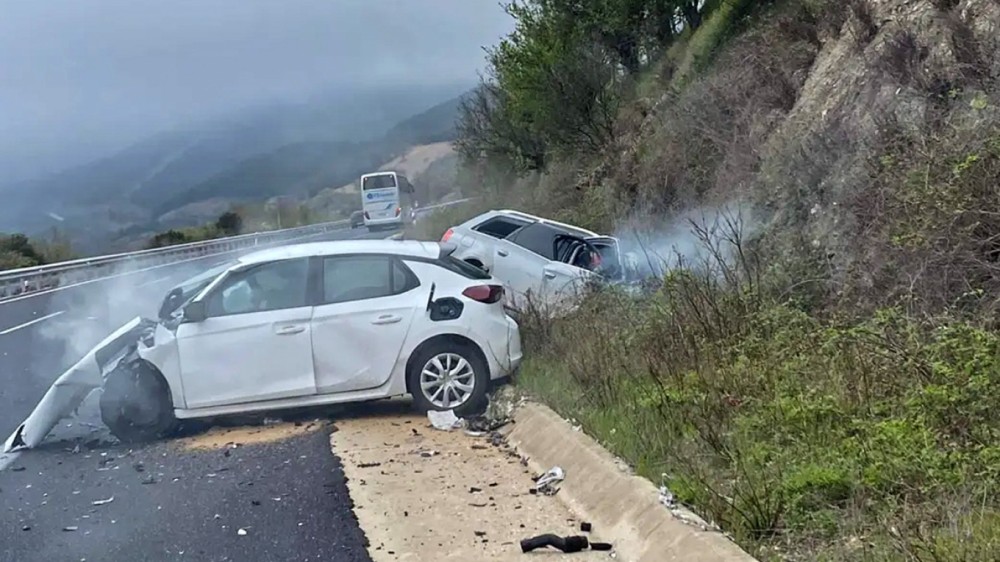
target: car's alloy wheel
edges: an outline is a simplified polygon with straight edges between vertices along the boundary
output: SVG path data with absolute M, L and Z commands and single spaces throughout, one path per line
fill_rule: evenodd
M 432 356 L 422 367 L 419 378 L 420 390 L 426 400 L 435 407 L 446 410 L 456 408 L 466 403 L 476 390 L 476 376 L 472 365 L 463 356 L 450 352 L 444 352 Z

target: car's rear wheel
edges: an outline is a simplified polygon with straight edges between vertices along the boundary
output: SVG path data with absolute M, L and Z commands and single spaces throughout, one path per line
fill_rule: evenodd
M 488 365 L 474 347 L 465 343 L 450 341 L 439 341 L 426 346 L 411 363 L 409 386 L 413 394 L 415 406 L 421 411 L 434 410 L 454 410 L 457 416 L 462 416 L 477 413 L 485 407 L 487 389 L 489 381 Z
M 174 415 L 168 386 L 159 373 L 148 363 L 139 361 L 120 365 L 106 376 L 100 401 L 101 416 L 104 423 L 119 440 L 129 443 L 153 440 L 169 435 L 176 429 L 177 421 Z

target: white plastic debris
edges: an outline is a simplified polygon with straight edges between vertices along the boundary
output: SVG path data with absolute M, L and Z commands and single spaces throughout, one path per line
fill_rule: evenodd
M 439 411 L 429 410 L 427 413 L 428 419 L 434 428 L 445 431 L 450 431 L 462 427 L 464 420 L 456 416 L 453 410 Z
M 661 486 L 659 489 L 659 502 L 665 507 L 669 509 L 673 509 L 677 506 L 676 499 L 672 492 L 665 486 Z
M 560 467 L 556 465 L 536 480 L 535 490 L 539 493 L 546 495 L 554 495 L 558 490 L 554 485 L 557 484 L 565 479 L 565 471 Z
M 114 501 L 114 496 L 112 496 L 108 498 L 103 500 L 97 500 L 92 502 L 92 505 L 97 506 L 108 504 Z
M 239 528 L 237 532 L 238 536 L 245 536 L 247 535 L 247 531 L 245 529 L 241 528 Z

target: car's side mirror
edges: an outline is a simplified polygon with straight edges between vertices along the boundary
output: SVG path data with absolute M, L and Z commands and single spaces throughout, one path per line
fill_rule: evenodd
M 186 305 L 184 309 L 184 321 L 187 322 L 196 323 L 204 321 L 207 317 L 207 310 L 205 301 L 194 301 Z

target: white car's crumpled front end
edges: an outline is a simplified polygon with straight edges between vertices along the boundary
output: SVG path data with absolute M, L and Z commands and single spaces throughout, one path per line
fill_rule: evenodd
M 62 419 L 72 414 L 92 391 L 102 386 L 104 376 L 132 345 L 136 343 L 149 321 L 136 317 L 105 338 L 81 359 L 66 371 L 55 381 L 29 416 L 15 430 L 4 444 L 4 453 L 38 446 L 57 424 Z

